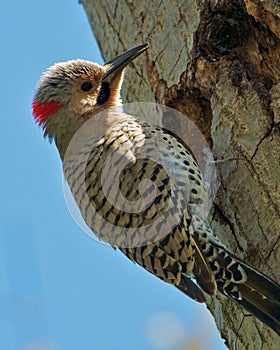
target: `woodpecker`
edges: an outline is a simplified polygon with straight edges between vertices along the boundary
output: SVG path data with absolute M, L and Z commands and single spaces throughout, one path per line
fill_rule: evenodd
M 44 135 L 55 141 L 61 158 L 65 177 L 86 223 L 99 238 L 119 250 L 131 260 L 164 281 L 171 284 L 193 299 L 199 302 L 206 302 L 205 294 L 214 295 L 217 289 L 223 294 L 244 308 L 280 335 L 280 286 L 276 283 L 234 255 L 221 241 L 210 227 L 205 214 L 205 206 L 208 196 L 201 172 L 195 159 L 185 143 L 168 130 L 153 125 L 142 118 L 123 112 L 120 93 L 125 67 L 148 48 L 148 44 L 142 44 L 116 57 L 103 66 L 84 60 L 74 60 L 55 64 L 49 68 L 39 81 L 33 102 L 33 113 L 35 120 L 44 131 Z

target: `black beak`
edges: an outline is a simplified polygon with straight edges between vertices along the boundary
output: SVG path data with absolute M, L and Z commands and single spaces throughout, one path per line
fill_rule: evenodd
M 108 83 L 112 82 L 117 75 L 132 61 L 145 51 L 148 49 L 148 44 L 146 43 L 135 47 L 125 52 L 109 61 L 104 64 L 106 65 L 110 65 L 109 69 L 104 76 L 102 80 L 104 82 L 108 82 Z

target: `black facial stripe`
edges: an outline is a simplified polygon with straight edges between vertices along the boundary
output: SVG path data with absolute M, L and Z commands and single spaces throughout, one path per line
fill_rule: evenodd
M 99 95 L 97 99 L 97 105 L 98 103 L 100 105 L 104 103 L 109 99 L 110 95 L 110 90 L 109 83 L 107 82 L 102 82 L 102 83 Z

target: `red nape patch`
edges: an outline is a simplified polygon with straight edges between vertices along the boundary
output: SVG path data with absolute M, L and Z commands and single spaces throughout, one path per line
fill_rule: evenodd
M 53 101 L 51 102 L 38 103 L 34 100 L 32 104 L 33 115 L 35 120 L 38 124 L 40 126 L 43 124 L 53 115 L 61 108 L 63 104 L 62 103 Z

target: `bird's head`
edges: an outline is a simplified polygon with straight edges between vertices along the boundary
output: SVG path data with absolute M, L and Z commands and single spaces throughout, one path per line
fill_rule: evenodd
M 33 108 L 33 115 L 38 125 L 43 127 L 45 136 L 54 139 L 61 155 L 82 123 L 101 111 L 121 104 L 120 93 L 124 69 L 131 61 L 137 57 L 148 48 L 148 44 L 143 44 L 129 50 L 109 61 L 103 67 L 97 64 L 86 60 L 73 60 L 55 64 L 48 69 L 39 82 L 32 106 Z

